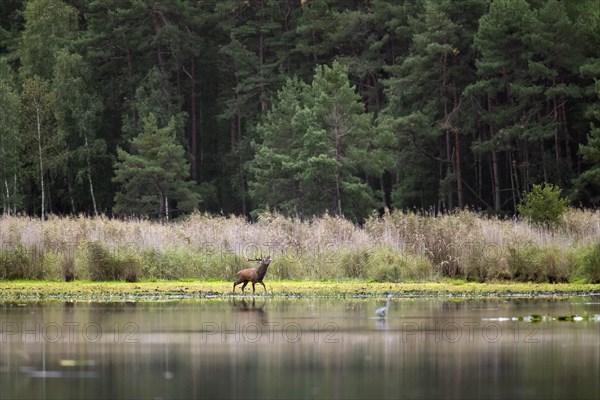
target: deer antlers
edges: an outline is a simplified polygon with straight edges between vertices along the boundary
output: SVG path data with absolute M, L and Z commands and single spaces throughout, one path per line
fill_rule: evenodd
M 270 258 L 269 256 L 265 257 L 264 258 L 261 254 L 261 257 L 259 257 L 252 259 L 248 258 L 247 261 L 254 262 L 252 261 L 261 262 L 265 260 L 265 258 L 269 257 Z

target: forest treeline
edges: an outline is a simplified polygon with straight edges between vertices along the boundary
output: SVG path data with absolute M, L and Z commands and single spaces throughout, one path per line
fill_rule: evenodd
M 595 0 L 354 0 L 1 0 L 0 5 L 0 178 L 3 214 L 101 214 L 172 219 L 193 210 L 253 215 L 267 209 L 302 218 L 329 213 L 358 221 L 386 208 L 446 211 L 464 207 L 512 215 L 532 185 L 547 182 L 561 187 L 573 205 L 598 207 L 600 200 L 600 4 Z

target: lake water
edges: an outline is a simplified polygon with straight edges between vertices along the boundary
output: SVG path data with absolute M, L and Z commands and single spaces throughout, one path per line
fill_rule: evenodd
M 248 298 L 161 302 L 113 303 L 0 303 L 0 399 L 131 398 L 165 399 L 176 398 L 236 398 L 240 399 L 333 398 L 347 399 L 412 398 L 583 398 L 600 399 L 600 297 L 561 299 L 498 299 L 490 300 L 392 299 L 387 319 L 375 318 L 375 310 L 385 304 L 384 299 L 275 299 L 259 297 Z

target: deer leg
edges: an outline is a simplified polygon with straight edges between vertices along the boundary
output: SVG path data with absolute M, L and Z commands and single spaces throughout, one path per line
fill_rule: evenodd
M 235 292 L 235 287 L 244 281 L 238 277 L 237 277 L 235 281 L 234 280 L 233 288 L 233 292 Z
M 255 282 L 252 282 L 253 294 L 255 293 Z
M 242 286 L 242 292 L 244 292 L 245 288 L 248 283 L 248 281 L 244 281 L 243 285 Z
M 259 283 L 263 286 L 265 293 L 267 290 L 265 284 L 261 281 L 257 282 Z

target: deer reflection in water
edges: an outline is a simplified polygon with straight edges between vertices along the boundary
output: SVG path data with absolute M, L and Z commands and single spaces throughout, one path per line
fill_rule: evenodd
M 234 308 L 239 312 L 241 318 L 250 320 L 255 319 L 261 324 L 267 324 L 268 320 L 267 321 L 266 313 L 264 309 L 266 304 L 266 300 L 263 300 L 261 304 L 257 306 L 255 298 L 253 298 L 250 304 L 244 299 L 237 303 L 234 298 L 233 303 Z

